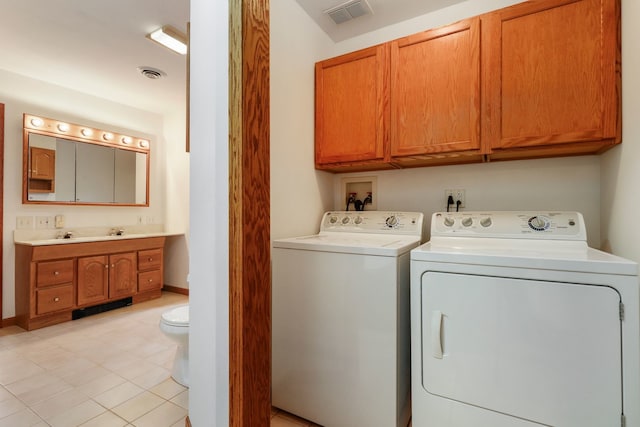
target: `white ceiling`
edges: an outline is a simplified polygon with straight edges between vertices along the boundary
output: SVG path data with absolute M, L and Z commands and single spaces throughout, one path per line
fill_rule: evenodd
M 190 0 L 0 0 L 0 68 L 151 112 L 166 114 L 185 102 L 186 57 L 174 53 L 148 40 L 144 35 L 161 26 L 169 24 L 186 33 Z M 302 7 L 333 40 L 337 41 L 352 37 L 456 3 L 463 0 L 367 0 L 375 13 L 336 26 L 322 11 L 342 3 L 346 0 L 296 0 Z M 157 80 L 150 80 L 137 71 L 138 66 L 150 66 L 164 71 L 167 77 Z
M 368 32 L 409 19 L 461 2 L 466 0 L 366 0 L 373 11 L 372 15 L 365 15 L 337 25 L 324 11 L 347 2 L 349 0 L 295 0 L 318 25 L 336 42 L 351 38 Z
M 186 34 L 190 0 L 0 0 L 0 68 L 148 111 L 164 114 L 185 101 L 186 57 L 172 52 L 148 40 L 144 35 L 168 23 Z M 156 80 L 147 79 L 138 72 L 137 66 L 149 66 L 165 71 L 166 77 Z

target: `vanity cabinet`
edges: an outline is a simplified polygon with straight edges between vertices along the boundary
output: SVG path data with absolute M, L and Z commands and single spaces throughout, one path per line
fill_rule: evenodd
M 141 292 L 161 289 L 162 285 L 163 269 L 163 251 L 159 249 L 150 249 L 152 250 L 138 251 L 138 291 Z
M 16 300 L 16 323 L 25 329 L 31 330 L 73 319 L 73 311 L 129 297 L 136 303 L 161 296 L 163 269 L 163 254 L 165 237 L 149 237 L 143 238 L 43 245 L 16 244 L 15 286 Z
M 40 262 L 36 264 L 35 273 L 36 274 L 34 295 L 35 297 L 35 314 L 42 315 L 73 307 L 74 285 L 74 259 L 66 259 L 64 260 L 50 261 Z
M 110 299 L 122 298 L 134 295 L 137 290 L 137 275 L 136 264 L 137 256 L 136 252 L 104 255 L 78 258 L 78 306 L 84 306 L 104 302 Z
M 381 52 L 388 46 L 389 85 L 382 84 L 383 94 L 372 102 L 366 86 L 357 88 L 362 93 L 363 105 L 352 102 L 348 111 L 364 111 L 382 118 L 378 122 L 362 120 L 343 138 L 340 130 L 328 145 L 326 135 L 341 127 L 335 124 L 348 117 L 347 124 L 359 117 L 343 115 L 344 93 L 348 93 L 347 85 L 361 81 L 354 69 L 345 67 L 333 77 L 332 87 L 341 89 L 329 91 L 317 85 L 326 83 L 317 74 L 336 61 L 342 64 L 348 55 L 320 62 L 316 66 L 316 168 L 337 172 L 390 168 L 602 153 L 621 141 L 620 0 L 541 0 L 524 2 L 439 28 L 395 40 L 374 48 Z M 340 156 L 352 141 L 372 141 L 371 135 L 382 128 L 381 147 L 375 146 L 384 156 L 361 155 Z M 376 64 L 378 72 L 384 76 L 385 64 Z M 387 98 L 390 105 L 388 122 L 384 108 Z M 376 80 L 370 75 L 370 90 Z
M 548 0 L 517 4 L 483 16 L 483 67 L 485 127 L 483 136 L 490 144 L 490 159 L 600 153 L 621 141 L 620 7 L 619 0 Z

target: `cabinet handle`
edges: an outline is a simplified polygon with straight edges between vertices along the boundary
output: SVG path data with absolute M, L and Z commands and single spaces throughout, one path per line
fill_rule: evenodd
M 148 281 L 149 283 L 153 282 L 153 279 L 148 279 Z
M 60 298 L 59 297 L 55 297 L 54 300 L 54 302 L 59 302 L 60 300 Z
M 149 257 L 148 260 L 149 262 L 153 261 L 153 258 Z
M 115 264 L 113 264 L 112 263 L 111 268 L 115 268 Z
M 56 276 L 58 276 L 60 273 L 57 271 L 56 270 L 53 274 Z
M 107 264 L 105 264 L 105 269 L 108 269 L 109 267 L 109 265 Z

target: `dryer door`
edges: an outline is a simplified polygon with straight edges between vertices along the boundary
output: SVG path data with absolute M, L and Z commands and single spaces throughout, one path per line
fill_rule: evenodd
M 422 316 L 422 386 L 428 393 L 485 409 L 546 425 L 563 426 L 597 427 L 619 425 L 622 411 L 621 380 L 621 328 L 619 314 L 620 296 L 612 287 L 435 272 L 425 272 L 421 282 Z

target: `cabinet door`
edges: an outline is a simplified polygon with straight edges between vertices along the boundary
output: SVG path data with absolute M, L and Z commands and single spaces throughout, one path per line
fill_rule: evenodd
M 479 18 L 473 18 L 438 29 L 426 31 L 391 42 L 391 156 L 395 162 L 397 157 L 429 154 L 448 153 L 480 149 L 480 39 Z
M 107 256 L 78 257 L 78 280 L 77 285 L 78 295 L 77 297 L 79 306 L 89 305 L 103 302 L 108 299 L 108 288 L 109 266 Z
M 130 296 L 135 294 L 137 289 L 137 259 L 135 251 L 134 253 L 126 253 L 111 255 L 109 259 L 110 264 L 109 269 L 110 273 L 109 282 L 109 295 L 110 299 Z
M 483 55 L 486 89 L 487 137 L 493 150 L 528 147 L 554 146 L 558 154 L 604 151 L 605 147 L 620 141 L 620 96 L 621 84 L 620 73 L 619 0 L 548 0 L 523 3 L 488 14 L 483 20 Z
M 317 63 L 315 68 L 316 74 L 316 106 L 315 143 L 316 167 L 323 168 L 327 165 L 348 162 L 382 163 L 385 153 L 384 148 L 387 116 L 386 112 L 388 87 L 388 63 L 387 58 L 388 46 L 380 45 Z
M 31 178 L 34 179 L 53 180 L 55 176 L 55 150 L 48 149 L 37 147 L 31 147 L 30 151 L 31 159 L 30 157 L 31 167 Z

